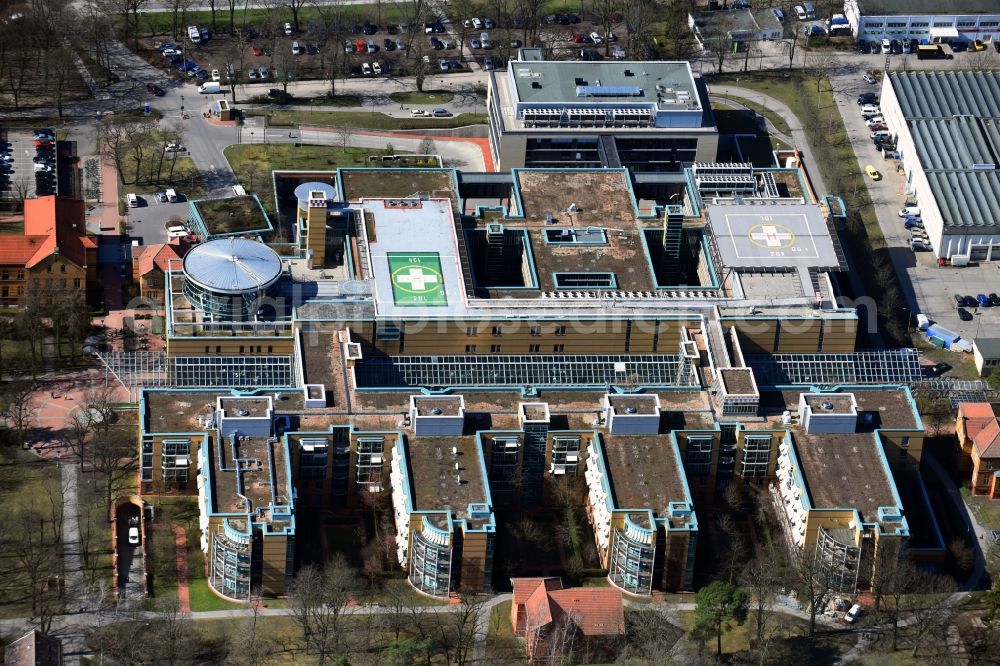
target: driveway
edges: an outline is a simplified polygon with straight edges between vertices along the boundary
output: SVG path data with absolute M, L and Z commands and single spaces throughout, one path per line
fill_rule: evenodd
M 178 224 L 185 224 L 190 216 L 190 208 L 187 199 L 174 203 L 160 202 L 152 195 L 144 195 L 142 204 L 138 207 L 129 209 L 129 237 L 134 240 L 138 240 L 141 245 L 148 245 L 167 242 L 167 223 L 172 220 L 179 220 Z
M 130 527 L 139 527 L 140 521 L 140 509 L 131 502 L 118 507 L 116 522 L 116 550 L 118 557 L 117 564 L 119 595 L 119 599 L 141 599 L 145 596 L 144 575 L 144 564 L 140 545 L 130 545 L 128 541 L 128 531 Z

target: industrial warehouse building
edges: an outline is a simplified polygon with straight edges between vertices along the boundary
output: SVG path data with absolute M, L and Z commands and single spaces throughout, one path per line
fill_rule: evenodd
M 879 41 L 883 38 L 901 40 L 915 39 L 924 44 L 949 43 L 956 41 L 970 42 L 975 39 L 990 44 L 1000 35 L 1000 7 L 992 0 L 953 0 L 943 3 L 936 0 L 844 0 L 844 13 L 851 27 L 852 33 L 858 40 Z
M 967 257 L 972 261 L 1000 260 L 1000 173 L 997 168 L 1000 157 L 1000 75 L 991 71 L 937 71 L 933 72 L 895 72 L 884 78 L 880 107 L 890 131 L 895 135 L 906 178 L 906 191 L 917 203 L 935 254 L 943 258 Z

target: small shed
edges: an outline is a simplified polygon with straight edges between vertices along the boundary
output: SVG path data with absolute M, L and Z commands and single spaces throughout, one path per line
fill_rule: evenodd
M 217 100 L 212 103 L 211 110 L 212 115 L 216 116 L 221 120 L 234 120 L 236 117 L 236 110 L 232 108 L 227 100 Z

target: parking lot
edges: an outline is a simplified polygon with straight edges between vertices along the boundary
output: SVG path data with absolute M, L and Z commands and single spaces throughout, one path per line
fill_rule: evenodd
M 857 96 L 863 92 L 879 92 L 879 87 L 864 82 L 858 72 L 833 76 L 832 83 L 837 92 L 835 99 L 845 124 L 862 173 L 869 164 L 879 171 L 881 179 L 876 181 L 865 175 L 864 182 L 858 185 L 868 187 L 883 235 L 890 250 L 890 256 L 908 301 L 915 306 L 912 315 L 923 312 L 933 321 L 970 339 L 981 333 L 990 332 L 1000 325 L 1000 307 L 966 307 L 973 316 L 972 321 L 961 321 L 956 306 L 954 294 L 975 297 L 979 294 L 1000 293 L 1000 262 L 984 263 L 963 267 L 939 266 L 932 252 L 914 252 L 909 248 L 910 231 L 904 228 L 904 220 L 897 214 L 906 201 L 903 175 L 897 172 L 895 160 L 886 158 L 875 149 L 857 103 Z
M 0 159 L 6 164 L 0 172 L 0 192 L 4 198 L 17 200 L 43 195 L 53 194 L 57 193 L 54 135 L 48 130 L 51 141 L 43 141 L 48 145 L 35 147 L 35 134 L 30 130 L 12 129 L 0 131 Z M 36 157 L 40 160 L 41 167 L 49 170 L 36 174 Z

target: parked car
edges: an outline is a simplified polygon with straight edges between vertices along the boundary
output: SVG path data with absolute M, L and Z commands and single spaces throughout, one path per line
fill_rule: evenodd
M 603 38 L 596 31 L 590 33 L 590 37 L 592 41 L 595 45 L 599 45 L 603 43 Z
M 481 44 L 478 39 L 474 38 L 470 38 L 470 47 L 473 49 L 479 49 L 481 48 Z
M 976 298 L 980 307 L 991 307 L 991 302 L 987 295 L 979 293 Z
M 379 62 L 375 61 L 371 63 L 372 70 L 374 75 L 379 76 L 382 74 L 382 68 Z
M 210 37 L 210 33 L 207 27 L 201 27 L 200 30 L 201 41 L 203 42 L 208 41 Z
M 441 57 L 438 61 L 440 71 L 445 71 L 445 72 L 449 70 L 449 65 L 447 59 Z
M 369 23 L 364 23 L 363 30 L 364 34 L 371 36 L 378 32 L 378 25 Z
M 974 297 L 966 295 L 968 296 L 964 296 L 964 306 L 967 307 L 974 308 L 978 306 L 978 301 Z
M 904 218 L 910 216 L 920 216 L 921 212 L 920 208 L 916 206 L 907 206 L 899 210 L 898 215 L 899 217 Z
M 219 69 L 213 69 L 211 72 L 211 80 L 214 81 L 220 81 L 221 79 L 221 74 Z
M 397 40 L 396 38 L 395 44 L 397 49 L 401 50 L 405 49 L 405 42 L 402 38 L 398 38 Z
M 428 112 L 422 109 L 411 109 L 410 112 L 411 117 L 424 117 L 430 115 Z
M 451 70 L 456 70 L 461 69 L 461 65 L 458 59 L 453 57 L 449 59 L 449 66 Z M 491 60 L 491 56 L 487 56 L 486 60 Z
M 263 55 L 263 50 L 255 44 L 251 46 L 251 54 L 256 57 L 264 56 Z
M 257 69 L 255 68 L 250 68 L 248 71 L 248 78 L 251 80 L 258 80 L 259 78 L 259 74 Z
M 953 294 L 953 297 L 956 302 L 956 307 L 960 307 L 965 304 L 964 303 L 964 298 L 962 295 L 958 294 Z
M 918 218 L 915 219 L 908 219 L 904 223 L 904 228 L 909 230 L 910 229 L 918 228 L 923 229 L 923 222 Z
M 365 76 L 371 76 L 372 72 L 370 64 L 367 62 L 363 62 L 361 66 L 362 70 L 362 74 Z
M 866 173 L 873 181 L 877 181 L 881 180 L 881 175 L 876 168 L 872 165 L 867 165 L 865 168 Z
M 128 541 L 129 545 L 134 546 L 138 545 L 140 541 L 138 527 L 128 527 Z
M 37 173 L 41 172 L 43 173 L 47 173 L 52 171 L 52 167 L 46 164 L 34 164 L 34 172 Z
M 383 45 L 386 51 L 391 51 L 395 49 L 395 41 L 389 38 L 383 38 Z
M 990 300 L 991 306 L 1000 306 L 1000 297 L 997 293 L 993 292 L 988 295 Z
M 974 52 L 978 52 L 986 50 L 986 46 L 980 39 L 974 39 L 971 47 Z
M 453 114 L 446 109 L 442 108 L 435 108 L 432 112 L 433 117 L 451 117 Z
M 161 191 L 159 191 L 155 193 L 155 197 L 160 203 L 168 201 L 165 192 Z
M 863 75 L 863 80 L 868 83 L 871 84 L 876 84 L 877 82 L 876 78 L 872 75 L 868 73 L 867 73 Z
M 285 24 L 284 22 L 284 33 L 287 37 L 288 36 L 292 35 L 293 31 L 293 28 L 291 23 L 290 22 L 286 22 Z
M 957 310 L 958 315 L 961 321 L 972 321 L 974 317 L 969 311 L 962 307 L 958 307 Z
M 489 30 L 494 29 L 496 25 L 493 19 L 487 17 L 482 19 L 482 24 L 485 29 Z
M 200 68 L 195 71 L 193 75 L 199 80 L 205 81 L 209 78 L 209 72 L 204 69 Z
M 378 48 L 373 39 L 368 41 L 366 45 L 367 53 L 372 54 L 377 52 Z

